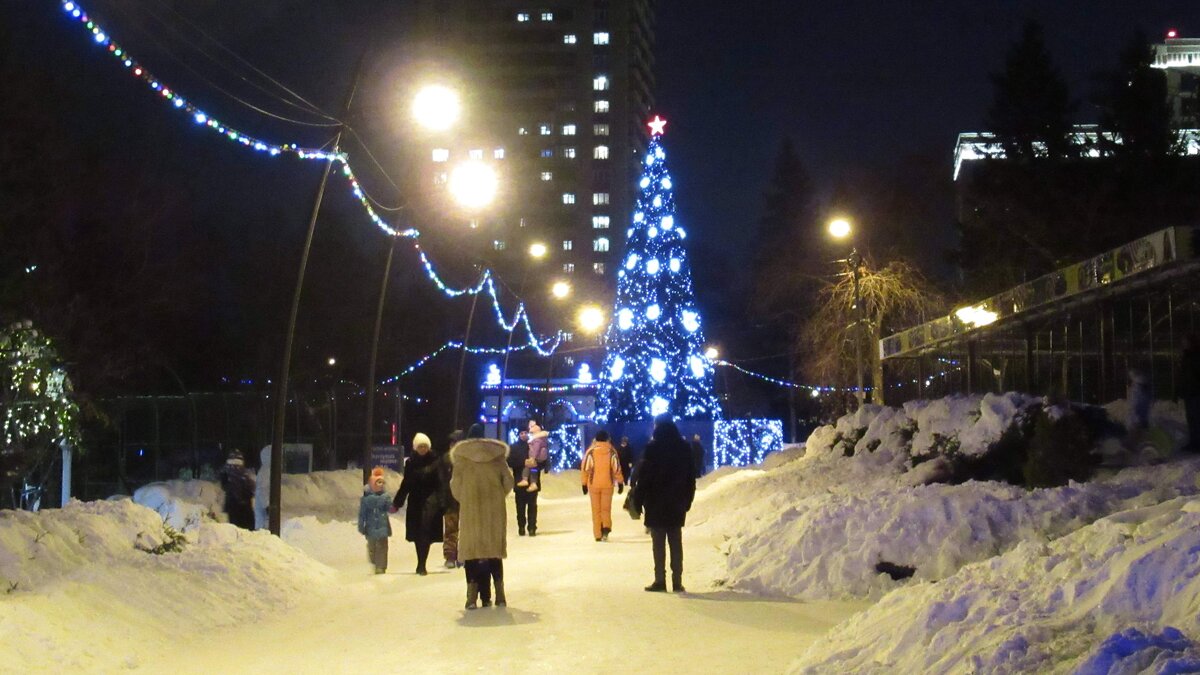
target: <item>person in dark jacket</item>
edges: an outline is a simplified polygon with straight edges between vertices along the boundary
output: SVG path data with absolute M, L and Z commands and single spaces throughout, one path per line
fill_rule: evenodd
M 450 492 L 449 485 L 452 475 L 452 464 L 449 457 L 449 449 L 466 436 L 462 430 L 456 430 L 450 434 L 445 452 L 439 453 L 439 468 L 444 492 L 442 498 L 445 509 L 443 517 L 443 555 L 446 568 L 454 568 L 461 567 L 462 563 L 458 559 L 459 505 Z
M 637 486 L 634 492 L 636 507 L 644 511 L 644 523 L 651 533 L 654 564 L 654 582 L 644 590 L 658 592 L 666 591 L 665 574 L 665 547 L 669 544 L 673 592 L 683 592 L 682 576 L 683 564 L 681 529 L 694 498 L 696 486 L 694 462 L 690 446 L 683 438 L 670 416 L 665 414 L 656 417 L 651 441 L 646 447 L 642 462 L 638 470 Z
M 367 539 L 368 560 L 373 565 L 375 575 L 386 573 L 388 561 L 388 539 L 392 533 L 388 510 L 389 499 L 384 492 L 384 470 L 377 466 L 371 473 L 361 498 L 358 519 L 358 531 Z
M 706 472 L 707 455 L 699 434 L 694 434 L 691 440 L 690 445 L 694 465 L 695 477 L 698 478 L 702 477 Z
M 1188 431 L 1188 441 L 1185 449 L 1191 452 L 1200 453 L 1200 335 L 1190 334 L 1184 338 L 1180 362 L 1180 375 L 1179 396 L 1183 400 Z
M 392 513 L 400 509 L 408 501 L 405 520 L 406 540 L 414 543 L 417 556 L 416 575 L 427 575 L 426 563 L 431 544 L 443 540 L 443 500 L 446 488 L 443 484 L 438 457 L 433 453 L 425 435 L 418 433 L 418 437 L 425 436 L 426 442 L 419 445 L 414 441 L 414 453 L 405 461 L 402 482 L 392 502 Z
M 626 484 L 632 487 L 633 483 L 634 452 L 627 436 L 623 436 L 617 448 L 618 457 L 622 474 L 625 478 Z
M 519 536 L 536 536 L 537 525 L 538 499 L 538 492 L 530 492 L 524 488 L 514 487 L 514 493 L 516 504 L 516 514 Z M 510 447 L 506 462 L 513 472 L 514 484 L 519 481 L 529 458 L 528 430 L 523 429 L 519 431 L 518 440 Z
M 244 529 L 253 530 L 255 526 L 253 503 L 255 492 L 255 477 L 246 469 L 243 457 L 239 451 L 235 450 L 230 453 L 220 474 L 220 484 L 225 494 L 224 507 L 229 523 Z

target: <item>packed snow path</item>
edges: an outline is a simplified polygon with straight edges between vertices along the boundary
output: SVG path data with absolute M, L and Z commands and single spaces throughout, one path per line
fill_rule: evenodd
M 865 602 L 803 602 L 754 596 L 714 588 L 713 580 L 723 573 L 723 557 L 714 542 L 684 528 L 685 583 L 690 592 L 681 595 L 644 592 L 652 576 L 649 536 L 614 504 L 614 531 L 608 542 L 598 543 L 592 539 L 589 504 L 584 497 L 541 498 L 538 537 L 517 537 L 512 501 L 508 504 L 510 527 L 505 576 L 509 607 L 466 610 L 463 571 L 440 568 L 440 548 L 433 549 L 428 577 L 416 577 L 413 545 L 403 541 L 403 517 L 394 517 L 388 574 L 376 577 L 369 573 L 363 541 L 350 522 L 320 524 L 309 518 L 284 538 L 339 571 L 337 591 L 299 599 L 294 607 L 259 622 L 188 637 L 138 665 L 143 672 L 221 673 L 506 672 L 784 672 L 791 661 L 833 626 L 870 604 Z

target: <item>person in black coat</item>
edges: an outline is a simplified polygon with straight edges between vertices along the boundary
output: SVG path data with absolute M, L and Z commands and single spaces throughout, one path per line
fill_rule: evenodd
M 695 466 L 690 446 L 683 438 L 669 415 L 656 416 L 652 439 L 646 447 L 643 459 L 638 471 L 638 479 L 635 491 L 635 506 L 644 512 L 644 523 L 651 533 L 654 564 L 654 582 L 644 590 L 661 592 L 666 591 L 665 576 L 666 545 L 669 544 L 673 592 L 683 592 L 682 576 L 683 562 L 681 530 L 693 501 L 696 487 Z
M 443 541 L 443 501 L 447 488 L 442 482 L 443 476 L 438 456 L 433 453 L 429 444 L 414 444 L 414 453 L 405 461 L 402 482 L 393 500 L 391 512 L 395 512 L 408 503 L 405 520 L 406 528 L 406 540 L 414 543 L 418 561 L 416 575 L 427 575 L 426 564 L 431 543 Z
M 623 436 L 617 448 L 618 457 L 622 473 L 625 478 L 625 483 L 631 487 L 634 485 L 633 474 L 633 470 L 634 452 L 627 436 Z
M 516 504 L 516 513 L 519 536 L 536 536 L 537 525 L 538 499 L 538 491 L 530 492 L 523 488 L 514 487 L 514 492 Z M 507 458 L 507 462 L 514 474 L 514 483 L 519 482 L 527 460 L 529 456 L 528 431 L 521 428 L 517 441 L 511 445 Z M 543 470 L 549 467 L 543 466 Z
M 690 443 L 690 447 L 693 459 L 695 478 L 701 478 L 706 472 L 707 454 L 703 445 L 699 434 L 694 434 Z
M 1191 452 L 1200 453 L 1200 335 L 1192 334 L 1184 338 L 1180 362 L 1179 397 L 1183 400 L 1188 431 L 1188 441 L 1185 449 Z
M 229 456 L 220 473 L 220 484 L 225 494 L 224 507 L 229 523 L 244 529 L 253 530 L 255 525 L 253 502 L 256 484 L 254 476 L 246 469 L 243 456 L 235 449 Z

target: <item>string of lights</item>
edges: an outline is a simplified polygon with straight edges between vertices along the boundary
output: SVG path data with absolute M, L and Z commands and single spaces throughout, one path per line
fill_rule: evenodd
M 340 173 L 346 180 L 350 190 L 374 225 L 390 236 L 412 239 L 428 275 L 443 293 L 451 297 L 488 292 L 500 326 L 509 333 L 522 324 L 527 331 L 529 346 L 543 356 L 550 356 L 561 343 L 563 336 L 561 332 L 539 340 L 533 329 L 523 303 L 519 304 L 511 322 L 505 320 L 491 270 L 484 270 L 475 286 L 462 289 L 452 289 L 441 279 L 427 255 L 414 241 L 421 233 L 414 228 L 397 229 L 380 215 L 351 167 L 348 154 L 335 147 L 330 150 L 301 146 L 295 143 L 274 143 L 245 133 L 215 117 L 167 85 L 122 46 L 74 0 L 62 0 L 61 8 L 89 31 L 94 42 L 101 47 L 125 69 L 151 89 L 174 110 L 186 115 L 196 124 L 248 149 L 271 156 L 290 155 L 302 160 L 334 162 L 341 165 Z
M 455 349 L 464 349 L 461 341 L 448 341 L 433 351 L 420 358 L 396 374 L 381 381 L 381 385 L 393 384 L 403 377 L 408 376 L 448 350 Z M 558 341 L 545 353 L 541 352 L 535 345 L 524 345 L 506 348 L 484 347 L 467 347 L 466 351 L 471 354 L 503 355 L 507 353 L 514 353 L 531 349 L 538 350 L 544 357 L 558 348 Z M 556 336 L 555 340 L 561 339 L 561 335 Z

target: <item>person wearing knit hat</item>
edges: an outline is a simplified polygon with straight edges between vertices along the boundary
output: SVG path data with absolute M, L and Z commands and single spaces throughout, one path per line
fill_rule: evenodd
M 246 469 L 243 456 L 238 450 L 232 450 L 220 472 L 220 483 L 225 495 L 224 508 L 228 518 L 228 522 L 241 528 L 250 530 L 254 529 L 255 521 L 253 502 L 255 491 L 255 477 Z
M 405 518 L 405 538 L 414 544 L 417 556 L 416 574 L 423 576 L 427 574 L 426 564 L 431 544 L 443 541 L 444 488 L 437 455 L 432 452 L 430 439 L 426 434 L 418 433 L 413 438 L 413 454 L 406 459 L 401 485 L 393 500 L 391 512 L 395 512 L 407 503 Z
M 373 565 L 375 574 L 386 574 L 388 559 L 388 539 L 392 533 L 389 516 L 389 498 L 384 491 L 384 470 L 380 467 L 375 467 L 369 476 L 366 490 L 361 498 L 358 519 L 358 530 L 367 540 L 368 561 Z

